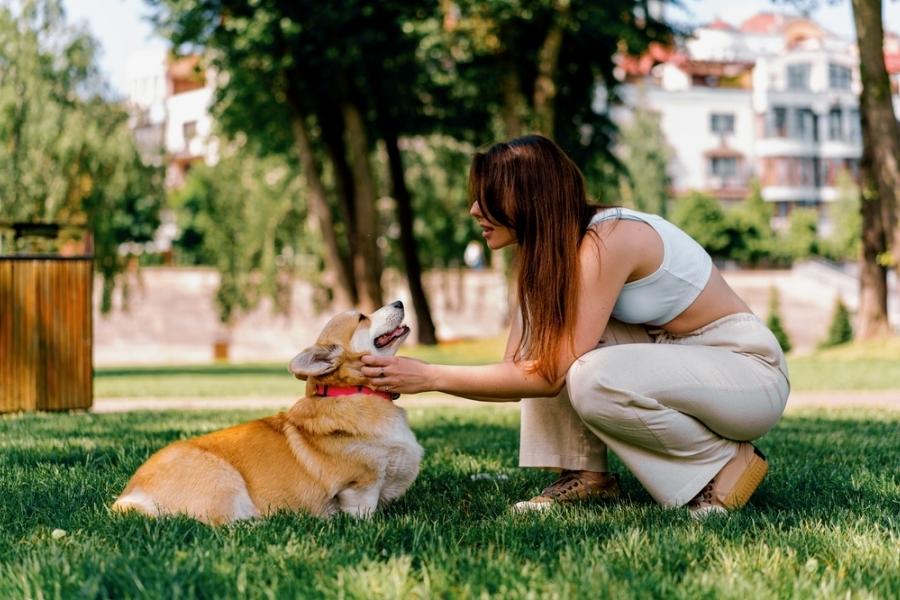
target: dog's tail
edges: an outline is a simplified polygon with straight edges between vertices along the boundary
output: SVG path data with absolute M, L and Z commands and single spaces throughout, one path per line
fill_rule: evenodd
M 134 489 L 125 494 L 121 495 L 112 506 L 110 509 L 116 512 L 125 512 L 133 510 L 146 515 L 155 517 L 161 514 L 158 506 L 149 495 L 138 489 Z

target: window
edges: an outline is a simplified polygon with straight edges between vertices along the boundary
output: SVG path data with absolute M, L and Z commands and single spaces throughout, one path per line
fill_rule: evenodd
M 733 114 L 712 113 L 710 116 L 710 130 L 714 133 L 721 134 L 721 135 L 733 133 L 734 129 L 735 118 Z
M 858 143 L 861 141 L 861 126 L 859 110 L 853 108 L 848 116 L 848 141 Z
M 789 90 L 808 90 L 809 88 L 810 65 L 807 63 L 800 63 L 787 66 L 787 86 Z
M 185 143 L 189 143 L 196 135 L 197 131 L 197 121 L 189 121 L 184 123 L 183 123 L 182 127 Z
M 829 111 L 828 120 L 828 138 L 831 140 L 844 140 L 843 127 L 843 113 L 840 107 L 834 107 Z
M 804 108 L 794 110 L 789 121 L 789 137 L 793 139 L 808 141 L 818 141 L 818 116 L 810 109 Z
M 787 109 L 784 107 L 774 107 L 772 115 L 772 130 L 771 132 L 774 137 L 786 137 L 787 133 Z
M 842 90 L 850 90 L 852 78 L 851 71 L 849 67 L 833 64 L 829 64 L 829 84 L 831 89 Z
M 737 173 L 737 157 L 712 157 L 710 160 L 710 174 L 717 177 L 734 177 Z

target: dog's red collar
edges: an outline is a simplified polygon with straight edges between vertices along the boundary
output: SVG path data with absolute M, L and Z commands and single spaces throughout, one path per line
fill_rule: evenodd
M 395 400 L 399 397 L 399 393 L 377 390 L 363 386 L 335 386 L 320 384 L 316 384 L 316 395 L 328 397 L 333 397 L 360 394 L 378 396 L 389 401 Z

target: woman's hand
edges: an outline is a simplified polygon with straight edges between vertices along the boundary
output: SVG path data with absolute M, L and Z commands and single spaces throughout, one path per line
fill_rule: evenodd
M 364 365 L 361 370 L 363 375 L 370 379 L 371 387 L 378 390 L 402 393 L 416 393 L 435 390 L 428 373 L 430 365 L 420 360 L 397 356 L 385 357 L 370 355 L 365 355 L 361 358 Z

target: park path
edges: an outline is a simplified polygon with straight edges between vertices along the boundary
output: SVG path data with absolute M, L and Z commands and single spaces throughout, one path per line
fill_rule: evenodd
M 294 399 L 287 397 L 143 397 L 139 398 L 96 398 L 91 411 L 99 413 L 122 412 L 140 410 L 204 410 L 251 409 L 279 410 L 290 406 Z M 794 391 L 789 398 L 787 412 L 808 408 L 875 408 L 900 411 L 900 390 L 879 391 Z M 406 397 L 397 401 L 398 405 L 407 408 L 440 407 L 454 407 L 475 408 L 488 406 L 484 403 L 434 393 Z M 498 407 L 517 408 L 517 403 L 497 403 Z

